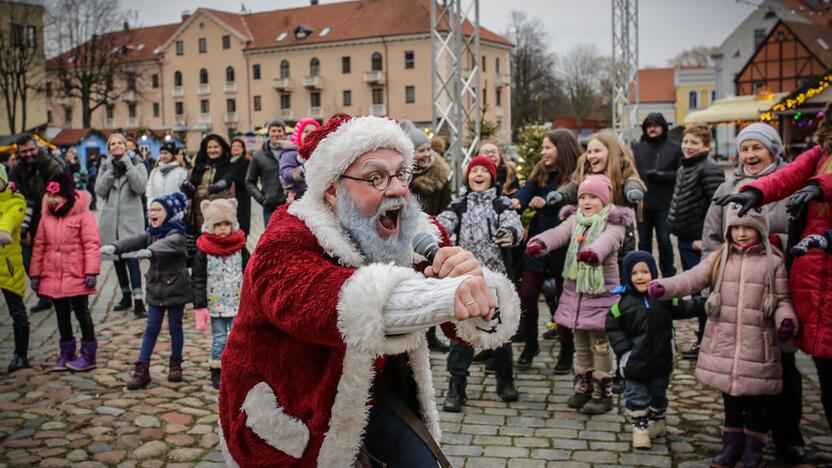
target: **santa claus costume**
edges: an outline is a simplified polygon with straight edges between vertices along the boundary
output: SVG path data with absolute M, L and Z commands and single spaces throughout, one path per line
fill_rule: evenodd
M 324 200 L 324 194 L 359 156 L 382 147 L 402 154 L 406 167 L 413 167 L 413 144 L 394 121 L 375 117 L 359 117 L 326 124 L 317 138 L 311 138 L 312 152 L 307 164 L 307 193 L 301 200 L 280 209 L 261 238 L 246 270 L 239 312 L 222 358 L 223 371 L 219 399 L 221 447 L 228 466 L 353 467 L 361 447 L 369 412 L 375 401 L 375 389 L 389 385 L 421 420 L 438 443 L 441 430 L 434 398 L 428 350 L 423 326 L 406 333 L 389 334 L 391 320 L 408 320 L 435 304 L 418 303 L 425 294 L 410 298 L 412 313 L 395 316 L 387 310 L 388 299 L 401 291 L 395 288 L 407 280 L 427 281 L 415 268 L 426 259 L 414 253 L 410 267 L 368 262 L 342 227 L 335 213 Z M 519 319 L 519 300 L 508 278 L 483 268 L 485 279 L 496 293 L 501 317 L 485 330 L 475 319 L 455 323 L 460 336 L 477 347 L 494 348 L 511 338 Z M 430 233 L 437 242 L 447 239 L 435 222 L 420 212 L 419 231 Z M 456 279 L 430 280 L 440 289 Z M 453 305 L 442 311 L 453 318 Z

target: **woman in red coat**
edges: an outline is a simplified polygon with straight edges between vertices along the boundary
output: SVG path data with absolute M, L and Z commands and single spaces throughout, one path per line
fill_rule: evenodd
M 770 175 L 758 179 L 740 189 L 740 193 L 719 197 L 715 202 L 724 205 L 732 201 L 743 205 L 740 216 L 752 208 L 787 198 L 786 209 L 794 220 L 792 230 L 797 235 L 790 235 L 790 243 L 810 235 L 823 235 L 832 228 L 832 153 L 832 103 L 826 109 L 817 133 L 819 145 L 803 153 L 790 164 Z M 791 292 L 802 332 L 794 339 L 798 348 L 812 356 L 818 372 L 821 388 L 821 397 L 828 423 L 832 428 L 832 254 L 829 249 L 809 249 L 805 255 L 792 258 L 790 277 Z

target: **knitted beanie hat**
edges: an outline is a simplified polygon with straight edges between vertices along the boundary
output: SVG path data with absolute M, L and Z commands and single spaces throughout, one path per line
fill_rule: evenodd
M 160 204 L 164 207 L 166 214 L 165 223 L 180 221 L 184 219 L 185 211 L 187 207 L 187 198 L 182 192 L 176 192 L 171 194 L 165 195 L 157 198 L 152 201 Z
M 319 129 L 321 126 L 318 121 L 312 118 L 303 118 L 298 121 L 295 126 L 292 134 L 289 140 L 298 147 L 301 146 L 303 137 L 302 133 L 305 127 L 310 126 L 310 125 L 314 127 L 313 131 Z
M 739 152 L 742 144 L 748 140 L 754 140 L 759 142 L 768 149 L 773 159 L 777 159 L 783 156 L 784 149 L 784 145 L 776 129 L 769 125 L 761 122 L 757 122 L 749 125 L 742 129 L 736 138 L 737 150 Z
M 46 188 L 46 192 L 55 195 L 59 195 L 69 202 L 75 201 L 75 183 L 70 173 L 59 173 L 49 179 Z
M 654 257 L 649 253 L 645 251 L 632 251 L 625 256 L 622 263 L 621 278 L 621 284 L 622 284 L 634 290 L 635 289 L 632 282 L 632 271 L 636 264 L 643 262 L 646 263 L 654 280 L 658 278 L 658 269 Z
M 222 222 L 227 222 L 231 223 L 235 230 L 239 228 L 237 217 L 237 211 L 238 201 L 233 198 L 229 199 L 203 200 L 200 205 L 204 221 L 201 228 L 202 232 L 210 233 L 215 225 Z
M 178 150 L 176 144 L 173 142 L 165 142 L 160 148 L 160 152 L 162 151 L 166 151 L 175 156 L 177 154 Z
M 583 194 L 590 194 L 595 196 L 601 200 L 604 206 L 608 205 L 610 200 L 611 183 L 608 177 L 602 174 L 593 174 L 595 175 L 590 175 L 579 185 L 578 195 L 579 199 Z
M 412 142 L 415 149 L 425 144 L 429 144 L 430 141 L 426 134 L 415 126 L 412 121 L 408 120 L 401 120 L 400 125 Z
M 477 166 L 481 166 L 487 169 L 491 176 L 491 181 L 492 187 L 496 185 L 496 167 L 493 161 L 488 157 L 480 155 L 475 157 L 470 160 L 465 170 L 465 185 L 468 186 L 468 176 L 473 167 Z

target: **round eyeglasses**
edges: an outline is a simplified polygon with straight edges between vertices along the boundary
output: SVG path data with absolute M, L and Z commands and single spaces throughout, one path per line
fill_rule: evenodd
M 344 178 L 352 180 L 360 181 L 371 184 L 376 189 L 380 191 L 385 191 L 390 185 L 395 177 L 402 186 L 408 187 L 414 175 L 410 169 L 401 169 L 392 174 L 386 174 L 382 172 L 375 172 L 364 178 L 354 177 L 345 175 L 341 175 L 340 178 Z

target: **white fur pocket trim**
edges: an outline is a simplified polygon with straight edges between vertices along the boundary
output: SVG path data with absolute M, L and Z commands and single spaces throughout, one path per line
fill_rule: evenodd
M 260 382 L 249 391 L 242 406 L 241 411 L 245 411 L 247 415 L 246 424 L 252 431 L 270 445 L 294 458 L 300 459 L 309 441 L 309 431 L 306 425 L 298 419 L 286 414 L 281 406 L 277 402 L 275 394 L 268 384 L 264 382 Z

